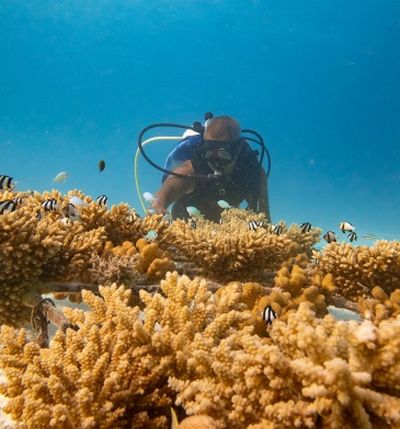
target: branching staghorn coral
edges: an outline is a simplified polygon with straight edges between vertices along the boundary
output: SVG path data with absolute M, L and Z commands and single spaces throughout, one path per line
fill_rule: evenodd
M 392 319 L 374 327 L 370 322 L 356 323 L 337 322 L 330 316 L 318 320 L 307 304 L 303 302 L 296 313 L 291 311 L 286 322 L 275 320 L 269 338 L 261 338 L 252 334 L 248 327 L 235 331 L 216 345 L 210 339 L 200 355 L 195 348 L 187 357 L 190 367 L 189 377 L 170 378 L 170 386 L 178 391 L 177 404 L 181 404 L 189 414 L 208 414 L 230 428 L 259 428 L 263 427 L 280 428 L 307 427 L 312 428 L 397 427 L 400 423 L 400 340 L 396 333 L 400 325 L 400 318 Z
M 172 331 L 182 332 L 184 338 L 177 343 L 184 348 L 182 353 L 177 353 L 177 367 L 180 377 L 170 378 L 170 385 L 178 391 L 178 404 L 182 405 L 188 414 L 206 414 L 222 422 L 224 427 L 241 428 L 258 420 L 264 415 L 278 427 L 312 426 L 319 422 L 334 429 L 336 420 L 341 422 L 346 419 L 356 426 L 357 422 L 370 420 L 389 427 L 392 422 L 400 423 L 400 417 L 390 411 L 390 407 L 399 404 L 399 383 L 393 376 L 398 373 L 399 365 L 396 360 L 400 353 L 399 340 L 395 337 L 400 320 L 391 320 L 382 332 L 383 336 L 374 338 L 376 353 L 374 379 L 367 385 L 371 392 L 363 388 L 363 376 L 358 382 L 358 371 L 369 371 L 368 358 L 368 347 L 373 350 L 373 345 L 369 342 L 366 349 L 363 334 L 369 326 L 352 323 L 336 322 L 331 316 L 318 320 L 307 304 L 300 304 L 299 311 L 289 313 L 287 322 L 274 323 L 270 338 L 260 338 L 252 333 L 254 320 L 247 311 L 239 312 L 243 290 L 239 285 L 232 284 L 231 288 L 221 292 L 214 305 L 209 302 L 210 314 L 218 314 L 205 330 L 198 329 L 208 320 L 194 315 L 196 297 L 189 306 L 188 299 L 192 295 L 197 282 L 189 282 L 184 278 L 177 279 L 172 275 L 167 275 L 167 281 L 162 283 L 163 292 L 175 301 L 175 305 L 155 295 L 151 300 L 148 294 L 140 293 L 146 304 L 145 314 L 158 321 L 161 330 L 160 339 L 168 332 L 174 339 Z M 369 416 L 359 418 L 357 406 L 352 408 L 347 402 L 335 399 L 335 384 L 329 389 L 329 370 L 335 368 L 336 358 L 345 360 L 347 366 L 357 363 L 353 380 L 343 387 L 348 395 L 352 395 L 352 387 L 357 391 L 357 399 Z M 320 382 L 324 385 L 326 398 L 319 400 L 317 409 L 309 396 L 318 378 L 310 382 L 310 391 L 304 390 L 302 378 L 297 376 L 298 366 L 291 367 L 292 359 L 309 357 L 308 350 L 315 355 L 312 362 L 316 367 L 325 362 L 326 369 Z M 183 311 L 184 320 L 192 319 L 198 333 L 193 336 L 193 328 L 179 320 Z M 162 302 L 170 307 L 169 317 L 157 316 L 163 307 Z M 284 334 L 273 334 L 278 323 L 283 328 L 289 326 Z M 352 371 L 352 367 L 346 372 L 338 375 L 340 384 Z M 373 407 L 378 398 L 382 403 L 378 410 Z M 287 405 L 290 412 L 282 413 Z M 382 373 L 388 369 L 388 378 Z M 218 305 L 218 313 L 212 313 Z M 386 378 L 382 384 L 380 377 Z M 166 324 L 169 331 L 163 330 Z M 266 409 L 272 403 L 274 407 Z M 331 405 L 334 409 L 330 415 Z M 182 283 L 186 285 L 182 291 Z M 230 321 L 226 325 L 223 320 Z
M 86 207 L 83 207 L 81 211 L 81 219 L 87 230 L 94 229 L 100 227 L 104 227 L 108 239 L 115 245 L 120 245 L 126 241 L 135 242 L 146 234 L 150 230 L 156 231 L 158 239 L 162 239 L 169 224 L 162 220 L 162 215 L 157 215 L 147 216 L 143 219 L 138 216 L 137 213 L 126 204 L 113 205 L 110 210 L 100 206 L 93 202 Z
M 216 293 L 216 299 L 223 291 L 227 292 L 235 290 L 241 291 L 240 301 L 246 304 L 247 308 L 252 311 L 256 320 L 254 326 L 256 334 L 263 336 L 267 335 L 266 323 L 262 318 L 263 311 L 268 305 L 272 308 L 280 319 L 287 317 L 287 313 L 297 309 L 302 302 L 308 302 L 310 306 L 316 313 L 317 317 L 325 316 L 328 312 L 327 305 L 333 305 L 354 311 L 358 310 L 356 304 L 345 300 L 336 294 L 337 290 L 330 274 L 326 274 L 323 279 L 313 269 L 309 269 L 309 261 L 306 254 L 300 254 L 283 263 L 270 284 L 249 282 L 231 282 L 226 285 L 221 285 Z
M 319 318 L 327 314 L 327 294 L 336 290 L 331 280 L 331 276 L 328 273 L 321 282 L 320 277 L 307 269 L 308 260 L 306 254 L 300 254 L 290 260 L 285 262 L 277 272 L 274 281 L 275 289 L 268 295 L 261 298 L 255 303 L 254 310 L 260 312 L 269 304 L 280 318 L 288 311 L 298 308 L 300 302 L 308 302 Z
M 41 294 L 49 291 L 57 280 L 69 281 L 75 278 L 88 267 L 90 258 L 93 252 L 100 248 L 104 233 L 102 229 L 85 232 L 80 224 L 73 222 L 68 225 L 61 223 L 59 216 L 54 213 L 49 213 L 38 218 L 36 214 L 47 195 L 34 194 L 33 196 L 24 194 L 23 202 L 12 213 L 3 213 L 0 217 L 0 282 L 0 323 L 6 323 L 15 326 L 19 326 L 29 320 L 32 308 L 40 304 L 41 300 Z
M 388 296 L 381 287 L 376 287 L 371 290 L 372 298 L 360 298 L 358 301 L 359 310 L 361 315 L 367 319 L 376 322 L 400 315 L 400 289 L 395 290 Z
M 250 209 L 245 210 L 237 208 L 232 208 L 227 210 L 223 210 L 221 214 L 221 223 L 239 222 L 243 224 L 248 224 L 250 221 L 255 220 L 258 222 L 263 221 L 267 225 L 268 223 L 263 213 L 256 213 Z
M 11 401 L 6 409 L 28 429 L 43 417 L 45 423 L 54 418 L 55 428 L 63 428 L 67 417 L 79 423 L 83 418 L 90 423 L 100 414 L 105 427 L 111 420 L 115 427 L 128 428 L 138 408 L 148 417 L 155 411 L 161 427 L 168 427 L 160 414 L 167 413 L 156 396 L 148 401 L 140 395 L 136 382 L 146 367 L 145 393 L 151 395 L 159 388 L 166 395 L 161 403 L 169 406 L 175 399 L 167 385 L 177 393 L 175 405 L 181 405 L 188 415 L 208 415 L 222 427 L 245 428 L 268 423 L 273 428 L 311 427 L 342 428 L 397 427 L 400 423 L 400 360 L 399 317 L 389 319 L 375 325 L 370 322 L 337 322 L 330 316 L 318 320 L 308 303 L 301 303 L 298 309 L 290 312 L 285 320 L 275 319 L 265 339 L 254 334 L 254 317 L 242 301 L 244 287 L 234 283 L 216 296 L 209 290 L 209 283 L 204 279 L 192 279 L 169 272 L 161 285 L 162 294 L 139 293 L 144 304 L 143 323 L 139 318 L 139 309 L 128 307 L 129 292 L 113 287 L 100 289 L 105 301 L 88 292 L 83 292 L 84 301 L 93 309 L 90 313 L 68 309 L 65 315 L 80 327 L 79 331 L 58 332 L 48 350 L 41 350 L 10 328 L 2 328 L 0 362 L 9 377 L 8 386 L 2 388 Z M 113 396 L 105 389 L 107 376 L 117 381 Z M 248 285 L 248 296 L 251 301 L 259 288 L 256 284 Z M 34 398 L 40 398 L 42 406 L 24 406 Z M 64 405 L 64 400 L 75 405 L 70 410 Z M 115 418 L 115 409 L 126 410 Z M 87 389 L 81 394 L 83 379 Z M 33 373 L 35 382 L 29 381 Z M 82 373 L 76 369 L 84 366 Z
M 27 341 L 25 332 L 3 326 L 1 333 L 0 361 L 9 383 L 1 387 L 0 392 L 11 398 L 5 409 L 23 427 L 28 429 L 67 428 L 133 428 L 165 428 L 167 420 L 164 414 L 171 403 L 170 394 L 166 381 L 166 376 L 171 357 L 160 355 L 151 343 L 149 335 L 143 328 L 138 307 L 128 307 L 130 291 L 114 287 L 100 288 L 101 298 L 87 291 L 82 292 L 84 302 L 91 308 L 90 312 L 69 309 L 67 316 L 80 327 L 78 331 L 57 332 L 48 349 L 40 349 L 36 344 Z
M 50 192 L 17 193 L 7 192 L 1 194 L 0 200 L 17 198 L 21 198 L 13 212 L 5 212 L 0 215 L 0 238 L 2 245 L 0 251 L 0 323 L 7 323 L 13 326 L 21 326 L 29 320 L 33 321 L 33 312 L 36 307 L 45 311 L 51 317 L 55 311 L 44 310 L 41 294 L 56 292 L 56 297 L 61 298 L 67 294 L 73 300 L 79 303 L 81 287 L 93 288 L 93 283 L 104 284 L 114 281 L 123 282 L 130 288 L 141 276 L 139 264 L 143 258 L 129 259 L 124 256 L 122 251 L 113 252 L 121 257 L 106 261 L 104 253 L 112 239 L 122 247 L 128 243 L 127 239 L 132 237 L 136 240 L 151 228 L 155 229 L 161 236 L 167 225 L 159 216 L 152 216 L 142 220 L 125 204 L 114 206 L 109 211 L 75 189 L 64 196 L 59 192 L 54 190 Z M 173 268 L 172 262 L 163 254 L 161 259 L 149 260 L 146 274 L 153 280 L 162 277 L 168 269 Z M 67 217 L 66 210 L 72 199 L 78 202 L 72 208 L 79 214 L 72 219 Z M 41 319 L 38 329 L 45 335 L 47 320 Z M 132 256 L 137 250 L 131 242 L 126 256 Z M 46 209 L 43 205 L 51 199 L 56 203 L 54 207 Z M 53 321 L 62 320 L 62 326 L 66 325 L 60 313 Z M 39 313 L 35 321 L 40 319 Z
M 259 228 L 254 231 L 249 230 L 247 223 L 239 219 L 234 218 L 229 221 L 218 224 L 208 221 L 198 220 L 194 229 L 190 222 L 176 221 L 171 225 L 165 239 L 167 243 L 173 245 L 183 252 L 193 261 L 207 270 L 208 275 L 219 279 L 232 280 L 258 280 L 265 271 L 274 271 L 279 265 L 290 257 L 303 252 L 310 252 L 310 248 L 317 240 L 315 233 L 306 233 L 300 242 L 293 241 L 290 237 L 292 232 L 277 235 L 264 228 Z
M 203 339 L 224 337 L 229 331 L 252 320 L 251 313 L 241 311 L 245 307 L 238 300 L 239 295 L 225 296 L 216 303 L 204 279 L 192 280 L 169 273 L 166 281 L 160 282 L 164 296 L 141 291 L 140 295 L 145 304 L 143 324 L 139 319 L 139 307 L 132 308 L 127 305 L 130 293 L 116 287 L 99 289 L 105 301 L 86 291 L 82 292 L 84 302 L 93 309 L 89 314 L 78 310 L 65 309 L 66 315 L 71 322 L 79 326 L 79 331 L 57 332 L 48 349 L 40 349 L 34 344 L 28 342 L 22 330 L 19 334 L 9 327 L 3 327 L 1 338 L 0 363 L 9 379 L 8 387 L 3 387 L 2 392 L 12 399 L 6 409 L 19 422 L 24 423 L 26 428 L 40 429 L 53 421 L 55 429 L 70 422 L 72 427 L 115 427 L 165 427 L 165 420 L 160 414 L 171 401 L 168 393 L 167 376 L 180 374 L 182 368 L 187 368 L 186 356 L 192 340 L 198 332 L 204 332 Z M 75 404 L 71 409 L 67 407 L 71 404 Z
M 248 209 L 246 210 L 233 208 L 228 210 L 224 210 L 221 215 L 221 223 L 227 223 L 232 225 L 233 229 L 238 229 L 240 230 L 249 229 L 249 223 L 252 221 L 257 221 L 261 226 L 259 227 L 271 233 L 274 229 L 274 225 L 273 225 L 267 221 L 262 213 L 257 214 Z M 277 224 L 281 227 L 283 232 L 293 241 L 297 243 L 299 247 L 299 253 L 304 252 L 311 254 L 311 247 L 318 242 L 321 230 L 318 228 L 313 228 L 308 232 L 302 232 L 299 226 L 295 224 L 292 225 L 288 228 L 285 222 L 281 221 Z
M 371 297 L 371 290 L 377 286 L 381 288 L 389 294 L 400 287 L 400 242 L 396 241 L 389 242 L 384 240 L 376 242 L 373 246 L 369 247 L 365 246 L 353 246 L 348 243 L 344 244 L 332 243 L 326 246 L 324 250 L 318 257 L 318 265 L 317 270 L 323 276 L 328 273 L 331 274 L 340 294 L 346 298 L 355 300 L 359 297 Z

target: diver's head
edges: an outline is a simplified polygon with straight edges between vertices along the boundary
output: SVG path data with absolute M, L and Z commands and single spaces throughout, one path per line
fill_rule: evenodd
M 223 171 L 230 166 L 236 160 L 236 156 L 241 146 L 241 129 L 239 123 L 234 119 L 228 116 L 219 116 L 208 120 L 203 137 L 204 141 L 205 157 L 210 167 L 215 170 Z
M 241 129 L 240 124 L 234 118 L 227 116 L 219 116 L 217 117 L 209 118 L 204 133 L 204 140 L 228 141 L 235 142 L 240 139 Z

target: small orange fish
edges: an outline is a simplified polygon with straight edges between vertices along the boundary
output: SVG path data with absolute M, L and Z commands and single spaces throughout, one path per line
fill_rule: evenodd
M 98 168 L 100 172 L 100 173 L 105 169 L 106 165 L 104 160 L 100 160 L 98 164 Z

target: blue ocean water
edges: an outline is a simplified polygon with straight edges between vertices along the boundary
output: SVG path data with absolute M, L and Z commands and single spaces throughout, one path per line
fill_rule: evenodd
M 308 221 L 325 229 L 335 229 L 343 219 L 352 222 L 360 233 L 373 233 L 384 239 L 400 239 L 400 2 L 396 0 L 308 1 L 290 0 L 186 0 L 152 1 L 136 0 L 36 1 L 1 0 L 0 5 L 0 174 L 12 175 L 18 182 L 18 189 L 59 189 L 64 192 L 77 187 L 93 197 L 105 193 L 112 204 L 124 201 L 141 211 L 133 179 L 133 159 L 140 130 L 150 123 L 164 121 L 190 124 L 195 120 L 202 120 L 204 112 L 232 115 L 246 128 L 255 129 L 263 135 L 272 157 L 272 168 L 269 183 L 272 221 L 301 222 Z M 155 192 L 160 184 L 161 173 L 140 160 L 141 190 Z M 174 142 L 149 146 L 149 154 L 161 165 Z M 69 179 L 61 185 L 51 181 L 59 171 L 68 171 Z M 96 166 L 101 158 L 106 161 L 106 170 L 100 174 Z

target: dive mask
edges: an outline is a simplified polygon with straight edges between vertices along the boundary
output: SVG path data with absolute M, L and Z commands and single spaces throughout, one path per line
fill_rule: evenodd
M 211 163 L 219 166 L 223 166 L 228 164 L 232 162 L 234 158 L 233 151 L 237 143 L 236 142 L 211 140 L 204 140 L 205 155 L 205 159 Z

